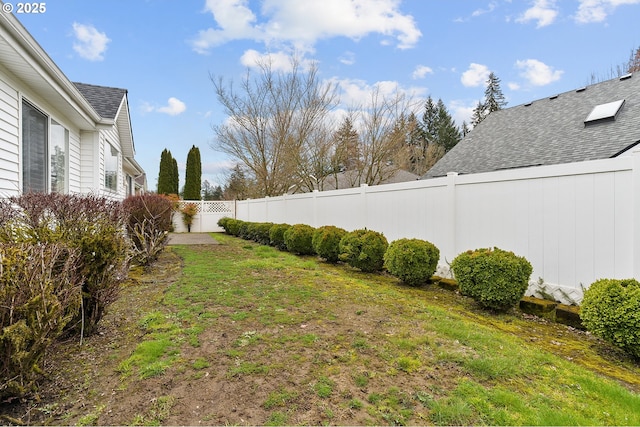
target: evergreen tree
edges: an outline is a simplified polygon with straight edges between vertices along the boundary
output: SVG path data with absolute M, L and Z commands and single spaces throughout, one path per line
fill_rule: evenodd
M 225 186 L 224 193 L 225 199 L 230 200 L 243 200 L 247 198 L 248 185 L 247 180 L 245 174 L 240 165 L 236 165 L 233 169 Z
M 339 128 L 334 135 L 334 143 L 335 149 L 332 161 L 332 166 L 336 172 L 355 169 L 360 159 L 359 140 L 359 136 L 353 125 L 352 121 L 349 117 L 345 117 Z
M 470 131 L 469 127 L 466 121 L 463 121 L 462 128 L 461 126 L 461 131 L 462 137 L 465 137 Z
M 500 87 L 500 79 L 494 74 L 496 73 L 491 72 L 486 83 L 487 85 L 485 91 L 485 101 L 484 103 L 487 114 L 496 111 L 501 110 L 507 103 Z
M 474 109 L 472 115 L 471 119 L 471 123 L 472 127 L 476 127 L 479 123 L 483 121 L 486 116 L 486 108 L 484 104 L 480 101 L 478 101 L 478 103 Z
M 475 127 L 481 122 L 492 112 L 500 110 L 507 105 L 507 103 L 500 87 L 500 79 L 492 72 L 491 72 L 486 82 L 484 102 L 479 101 L 473 112 L 471 120 L 471 124 Z
M 461 140 L 461 134 L 460 130 L 456 125 L 452 117 L 449 113 L 443 101 L 440 98 L 437 103 L 437 143 L 443 147 L 446 153 L 452 148 Z
M 222 200 L 224 199 L 224 195 L 222 187 L 219 185 L 218 185 L 214 188 L 213 193 L 213 195 L 211 200 Z
M 171 194 L 174 194 L 179 195 L 179 174 L 177 160 L 171 156 L 171 191 L 172 189 Z
M 212 185 L 208 180 L 204 180 L 202 184 L 202 200 L 208 201 L 215 200 L 214 197 L 214 189 Z
M 199 150 L 195 145 L 189 150 L 186 163 L 185 182 L 184 193 L 183 198 L 186 200 L 201 200 L 201 159 Z
M 158 178 L 157 189 L 158 194 L 164 194 L 166 195 L 174 193 L 173 174 L 173 158 L 170 151 L 165 148 L 162 152 L 160 161 L 159 170 L 159 174 Z

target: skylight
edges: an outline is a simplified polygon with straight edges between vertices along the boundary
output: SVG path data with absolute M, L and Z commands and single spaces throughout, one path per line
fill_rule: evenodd
M 609 120 L 615 120 L 615 118 L 625 101 L 625 99 L 595 106 L 587 117 L 584 122 L 585 124 L 602 121 Z

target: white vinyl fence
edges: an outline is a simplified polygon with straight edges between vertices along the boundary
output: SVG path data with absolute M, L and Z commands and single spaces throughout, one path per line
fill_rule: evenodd
M 235 217 L 235 201 L 179 201 L 179 210 L 182 210 L 186 204 L 196 204 L 197 213 L 193 220 L 191 227 L 191 232 L 220 232 L 225 231 L 217 225 L 218 220 L 224 217 Z M 187 228 L 184 223 L 180 211 L 174 213 L 173 222 L 175 232 L 188 232 Z
M 470 249 L 496 246 L 526 257 L 534 267 L 529 294 L 533 294 L 539 279 L 543 280 L 547 291 L 565 302 L 580 301 L 583 289 L 599 278 L 640 278 L 640 150 L 630 155 L 611 159 L 465 175 L 451 173 L 446 177 L 393 184 L 300 194 L 236 202 L 236 218 L 248 221 L 296 224 L 305 223 L 313 226 L 334 225 L 350 230 L 364 227 L 383 233 L 390 242 L 403 237 L 425 239 L 435 244 L 441 251 L 440 272 L 447 271 L 447 265 L 457 254 Z

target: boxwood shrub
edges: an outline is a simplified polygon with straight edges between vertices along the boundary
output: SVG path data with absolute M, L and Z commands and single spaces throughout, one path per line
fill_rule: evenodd
M 317 228 L 314 233 L 312 239 L 312 244 L 315 251 L 320 257 L 331 263 L 335 263 L 339 261 L 339 256 L 340 252 L 339 245 L 341 239 L 347 233 L 344 229 L 334 226 L 327 226 L 329 225 Z
M 252 234 L 251 238 L 256 242 L 262 245 L 270 245 L 270 230 L 274 223 L 264 222 L 260 222 L 258 223 L 253 223 L 253 226 L 251 228 Z
M 455 258 L 451 265 L 461 293 L 471 297 L 484 307 L 500 311 L 505 311 L 515 306 L 523 297 L 528 287 L 528 281 L 532 271 L 532 265 L 523 257 L 517 256 L 513 252 L 502 250 L 498 248 L 490 249 L 483 248 L 461 253 Z
M 280 250 L 287 250 L 285 242 L 284 233 L 292 226 L 288 224 L 275 224 L 270 228 L 269 235 L 270 241 L 270 245 Z
M 388 242 L 382 233 L 365 229 L 359 229 L 348 233 L 342 238 L 339 244 L 340 253 L 339 258 L 351 266 L 359 269 L 365 272 L 373 272 L 382 270 L 384 263 L 384 255 L 388 246 Z
M 313 234 L 315 230 L 314 227 L 304 224 L 296 224 L 287 229 L 284 234 L 284 242 L 288 252 L 303 255 L 311 255 L 315 253 L 312 243 Z
M 238 221 L 237 229 L 237 233 L 236 236 L 246 240 L 250 240 L 250 222 L 240 220 L 236 220 Z
M 384 265 L 388 272 L 408 285 L 417 286 L 425 283 L 435 273 L 440 254 L 439 249 L 433 244 L 427 241 L 418 239 L 409 239 L 405 238 L 394 241 L 390 244 L 384 256 Z
M 640 359 L 640 282 L 634 279 L 619 280 L 613 279 L 602 279 L 592 283 L 585 292 L 581 305 L 580 316 L 584 325 L 591 333 L 604 339 L 623 349 L 637 359 Z

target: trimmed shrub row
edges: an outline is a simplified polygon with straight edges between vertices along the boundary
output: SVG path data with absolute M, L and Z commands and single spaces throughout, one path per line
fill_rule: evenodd
M 356 230 L 348 233 L 343 229 L 332 226 L 326 226 L 315 228 L 305 224 L 290 225 L 286 224 L 254 223 L 226 217 L 218 220 L 218 225 L 224 229 L 227 234 L 264 244 L 268 244 L 281 250 L 285 250 L 298 255 L 317 255 L 331 263 L 335 263 L 340 260 L 354 267 L 366 272 L 382 271 L 384 265 L 384 255 L 388 246 L 386 238 L 380 233 L 369 230 Z M 266 236 L 268 232 L 268 241 L 260 236 Z
M 418 286 L 428 282 L 435 272 L 440 255 L 438 248 L 430 242 L 417 239 L 399 239 L 388 244 L 386 238 L 380 233 L 365 229 L 349 232 L 334 226 L 325 226 L 315 229 L 307 225 L 271 224 L 269 231 L 269 245 L 298 254 L 316 254 L 331 264 L 342 261 L 365 272 L 373 272 L 385 269 L 407 285 Z M 525 258 L 499 248 L 481 248 L 461 253 L 451 263 L 460 293 L 472 298 L 484 308 L 497 311 L 506 311 L 517 305 L 525 295 L 533 267 Z M 624 350 L 633 357 L 640 360 L 640 282 L 633 279 L 624 280 L 602 279 L 592 284 L 585 292 L 580 314 L 583 324 L 587 330 Z M 242 231 L 248 225 L 242 221 L 224 217 L 219 223 L 228 234 L 244 237 Z
M 372 230 L 360 229 L 349 232 L 336 226 L 324 226 L 316 228 L 303 224 L 290 225 L 286 224 L 255 223 L 229 218 L 222 218 L 218 223 L 228 234 L 265 244 L 300 255 L 316 255 L 331 263 L 341 261 L 364 272 L 376 272 L 385 269 L 407 285 L 419 286 L 428 282 L 435 272 L 440 255 L 439 249 L 433 244 L 427 241 L 418 239 L 400 239 L 389 243 L 383 234 Z M 496 248 L 492 249 L 480 249 L 463 253 L 454 259 L 452 267 L 458 281 L 460 292 L 473 298 L 486 308 L 497 310 L 507 310 L 515 306 L 525 294 L 532 269 L 530 263 L 525 259 L 509 252 Z M 268 242 L 263 236 L 268 233 L 269 237 Z

